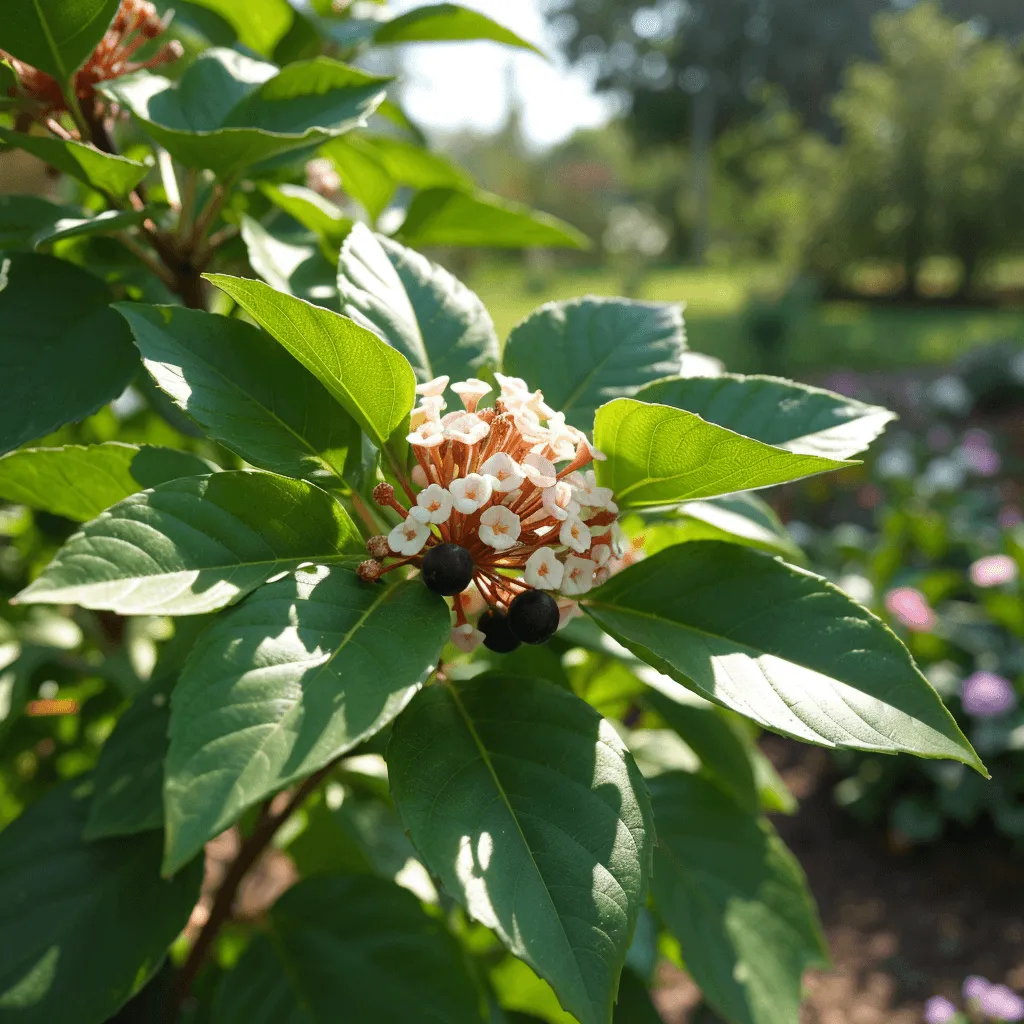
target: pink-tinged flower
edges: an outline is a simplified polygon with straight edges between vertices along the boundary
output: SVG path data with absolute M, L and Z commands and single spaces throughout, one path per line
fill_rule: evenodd
M 474 412 L 480 400 L 493 389 L 484 381 L 474 378 L 470 379 L 453 384 L 451 388 L 462 400 L 467 411 Z
M 506 493 L 516 490 L 526 479 L 525 475 L 517 462 L 507 452 L 498 452 L 486 460 L 480 467 L 480 474 L 492 477 L 494 481 L 493 486 L 495 491 Z
M 478 630 L 469 622 L 452 627 L 450 635 L 451 642 L 458 648 L 466 653 L 471 653 L 477 649 L 485 638 L 483 633 Z
M 936 614 L 930 606 L 925 595 L 915 588 L 907 587 L 899 587 L 887 592 L 885 599 L 885 605 L 890 614 L 906 628 L 914 632 L 930 632 L 936 624 Z
M 963 709 L 968 714 L 977 718 L 997 717 L 1014 709 L 1017 704 L 1017 696 L 1010 681 L 994 672 L 978 671 L 969 676 L 961 682 L 960 692 Z
M 957 1007 L 949 1000 L 941 996 L 934 996 L 926 1001 L 924 1009 L 924 1017 L 926 1024 L 946 1024 L 957 1016 Z
M 422 549 L 431 535 L 430 527 L 411 515 L 393 529 L 388 536 L 388 543 L 391 550 L 401 556 L 410 556 L 418 554 Z
M 591 532 L 585 523 L 576 517 L 562 522 L 559 533 L 559 540 L 561 544 L 581 554 L 587 552 L 592 544 Z
M 581 596 L 592 590 L 594 574 L 597 567 L 594 562 L 589 559 L 570 555 L 564 560 L 564 573 L 561 588 L 563 594 L 569 596 Z
M 1018 506 L 1010 504 L 1006 504 L 1000 509 L 997 519 L 998 525 L 1003 529 L 1010 529 L 1021 524 L 1024 520 L 1024 514 Z
M 1017 579 L 1019 572 L 1016 561 L 1010 556 L 1002 554 L 981 557 L 971 565 L 969 570 L 971 581 L 980 588 L 994 587 L 1009 583 Z
M 555 551 L 549 547 L 541 547 L 532 554 L 525 564 L 524 578 L 529 585 L 539 589 L 558 590 L 562 583 L 564 569 L 562 563 L 557 558 Z
M 993 1021 L 1014 1022 L 1024 1020 L 1024 999 L 1008 987 L 1004 985 L 989 985 L 979 998 L 980 1008 L 985 1015 Z
M 470 515 L 485 506 L 490 499 L 492 494 L 493 485 L 491 477 L 475 473 L 470 473 L 466 477 L 453 480 L 449 487 L 454 500 L 454 507 L 456 511 L 464 515 Z
M 962 987 L 962 996 L 966 1002 L 978 1002 L 987 991 L 992 987 L 992 983 L 980 976 L 976 975 L 970 975 L 965 978 Z
M 521 518 L 504 505 L 491 505 L 480 517 L 478 532 L 479 539 L 485 544 L 497 551 L 504 551 L 514 546 L 521 535 Z
M 435 484 L 431 484 L 418 493 L 416 505 L 410 510 L 411 514 L 422 521 L 437 524 L 446 522 L 450 517 L 453 507 L 453 496 L 447 489 Z
M 415 393 L 420 396 L 433 398 L 442 397 L 450 379 L 448 376 L 439 376 L 427 382 L 417 385 L 415 389 Z

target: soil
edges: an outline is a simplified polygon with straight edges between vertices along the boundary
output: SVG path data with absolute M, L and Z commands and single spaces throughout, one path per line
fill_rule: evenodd
M 917 1024 L 923 1020 L 923 1001 L 938 993 L 957 1002 L 964 977 L 974 973 L 1024 991 L 1024 872 L 1020 855 L 998 837 L 965 837 L 904 853 L 887 848 L 885 835 L 842 816 L 831 799 L 833 780 L 827 752 L 772 738 L 764 742 L 765 750 L 802 804 L 793 818 L 776 817 L 775 826 L 802 863 L 819 906 L 834 965 L 832 971 L 808 973 L 801 1024 Z M 715 1019 L 695 1009 L 699 1001 L 692 983 L 677 971 L 665 975 L 656 1000 L 666 1024 L 694 1024 Z

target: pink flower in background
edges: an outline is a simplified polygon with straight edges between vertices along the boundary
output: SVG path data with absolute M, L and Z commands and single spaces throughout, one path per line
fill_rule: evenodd
M 983 588 L 999 586 L 1014 581 L 1019 575 L 1017 563 L 1012 557 L 1004 554 L 1000 554 L 981 557 L 971 565 L 969 572 L 971 580 L 976 586 Z
M 890 614 L 896 618 L 904 627 L 915 632 L 928 632 L 935 626 L 936 616 L 925 595 L 915 588 L 907 587 L 899 587 L 887 592 L 885 599 L 885 605 Z
M 1007 504 L 1002 507 L 999 512 L 997 521 L 999 526 L 1004 529 L 1010 529 L 1024 522 L 1024 515 L 1019 507 L 1011 504 Z
M 987 1017 L 994 1021 L 1014 1022 L 1024 1020 L 1024 1000 L 1015 992 L 1004 985 L 989 985 L 986 990 L 979 998 L 980 1008 Z
M 964 979 L 962 987 L 962 994 L 965 1001 L 970 1002 L 978 1002 L 987 991 L 992 987 L 992 983 L 980 976 L 975 975 L 971 975 Z
M 926 1001 L 924 1009 L 924 1017 L 926 1024 L 946 1024 L 957 1015 L 957 1007 L 949 1000 L 941 996 L 934 996 Z
M 994 672 L 978 671 L 967 677 L 961 684 L 960 691 L 962 704 L 965 712 L 973 717 L 984 718 L 999 716 L 1015 708 L 1017 704 L 1017 696 L 1010 681 Z
M 1001 460 L 999 454 L 991 445 L 990 435 L 985 430 L 973 429 L 966 432 L 959 453 L 959 459 L 965 467 L 978 476 L 989 477 L 996 475 L 1001 467 Z

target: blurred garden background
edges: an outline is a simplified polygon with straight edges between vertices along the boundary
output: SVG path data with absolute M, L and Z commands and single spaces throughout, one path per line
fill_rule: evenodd
M 967 1020 L 1024 1020 L 1024 914 L 1024 611 L 1020 578 L 1024 562 L 1024 6 L 1019 0 L 477 0 L 470 3 L 537 44 L 550 58 L 476 42 L 373 55 L 372 70 L 402 73 L 404 107 L 457 177 L 463 167 L 488 191 L 561 217 L 591 240 L 579 251 L 430 250 L 481 295 L 502 336 L 541 302 L 589 293 L 685 304 L 693 376 L 738 372 L 792 376 L 899 413 L 864 466 L 782 490 L 758 510 L 767 550 L 777 550 L 783 526 L 792 540 L 792 560 L 826 576 L 885 619 L 903 637 L 994 775 L 988 784 L 960 764 L 822 751 L 765 736 L 762 747 L 795 798 L 780 795 L 776 824 L 808 872 L 832 950 L 834 970 L 810 975 L 804 1020 L 822 1024 Z M 0 582 L 7 597 L 71 529 L 63 520 L 0 503 Z M 356 200 L 384 225 L 402 215 L 389 187 L 376 199 L 387 162 L 353 144 L 338 148 L 323 191 Z M 161 441 L 160 426 L 133 427 L 132 396 L 95 416 L 76 438 Z M 682 973 L 666 967 L 657 1002 L 665 1022 L 714 1020 Z M 0 196 L 29 190 L 56 198 L 42 165 L 22 153 L 0 153 Z M 41 726 L 25 740 L 27 773 L 62 742 Z M 714 536 L 719 510 L 693 510 L 694 535 Z M 0 821 L 14 814 L 0 786 Z M 283 884 L 270 863 L 265 885 Z

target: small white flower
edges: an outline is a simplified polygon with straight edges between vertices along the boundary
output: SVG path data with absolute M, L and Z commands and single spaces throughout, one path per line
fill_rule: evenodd
M 610 488 L 597 486 L 595 471 L 589 471 L 572 473 L 564 479 L 573 487 L 573 497 L 583 506 L 595 508 L 606 508 L 612 501 L 614 494 Z
M 552 548 L 542 547 L 533 553 L 525 564 L 525 570 L 524 574 L 526 582 L 537 589 L 558 590 L 562 583 L 564 568 L 557 558 Z
M 481 516 L 478 534 L 480 540 L 484 543 L 498 551 L 506 550 L 514 546 L 521 533 L 521 524 L 519 516 L 503 505 L 494 505 L 486 510 Z
M 587 552 L 591 545 L 591 533 L 587 525 L 577 518 L 570 518 L 563 523 L 559 532 L 559 542 L 579 553 Z
M 400 555 L 407 556 L 418 554 L 423 548 L 431 534 L 429 527 L 411 515 L 391 531 L 388 537 L 388 542 L 390 549 Z
M 517 402 L 524 402 L 530 398 L 531 394 L 527 384 L 522 378 L 507 376 L 500 373 L 495 373 L 495 377 L 501 388 L 501 397 L 508 405 L 510 400 Z
M 480 400 L 492 390 L 491 386 L 481 380 L 474 378 L 452 384 L 452 391 L 458 394 L 468 412 L 474 412 Z
M 524 405 L 513 410 L 513 421 L 516 429 L 526 441 L 533 443 L 540 443 L 547 444 L 549 435 L 547 429 L 541 425 L 540 420 L 534 412 Z
M 480 468 L 481 473 L 491 476 L 494 480 L 494 490 L 502 493 L 511 492 L 521 485 L 525 479 L 525 475 L 519 465 L 507 452 L 498 452 L 486 460 Z
M 596 569 L 594 562 L 589 559 L 571 555 L 566 558 L 564 565 L 564 573 L 561 585 L 562 593 L 569 596 L 577 596 L 585 594 L 592 589 L 594 573 Z
M 611 577 L 611 570 L 606 566 L 602 566 L 596 571 L 594 577 L 594 585 L 599 586 L 606 582 Z
M 428 397 L 438 397 L 442 396 L 449 383 L 449 376 L 443 375 L 416 386 L 415 391 L 417 395 Z
M 466 653 L 471 653 L 477 649 L 486 637 L 469 622 L 459 626 L 452 627 L 450 635 L 451 643 Z
M 416 486 L 422 488 L 427 486 L 429 482 L 425 471 L 422 466 L 418 463 L 411 469 L 411 480 Z
M 538 488 L 542 489 L 554 486 L 557 480 L 557 469 L 551 461 L 537 454 L 531 453 L 526 456 L 522 464 L 522 470 L 528 480 Z
M 441 422 L 443 430 L 443 436 L 449 440 L 458 441 L 468 445 L 473 445 L 486 437 L 490 430 L 490 425 L 474 413 L 468 412 L 454 413 L 445 416 Z
M 416 515 L 418 511 L 426 513 L 428 521 L 435 524 L 445 523 L 450 517 L 453 506 L 453 497 L 449 491 L 437 484 L 431 484 L 418 493 L 416 506 L 411 512 Z
M 598 567 L 603 567 L 610 559 L 612 554 L 612 550 L 610 546 L 606 544 L 598 544 L 593 547 L 590 553 L 591 559 L 596 563 Z
M 579 432 L 566 424 L 564 413 L 557 412 L 547 418 L 547 429 L 549 433 L 548 442 L 554 460 L 559 461 L 571 460 L 575 457 L 577 449 L 577 436 Z
M 538 390 L 530 395 L 525 402 L 525 406 L 542 420 L 545 420 L 556 415 L 555 411 L 545 402 L 542 391 Z
M 577 602 L 566 598 L 562 598 L 557 601 L 559 612 L 559 622 L 558 629 L 561 630 L 575 618 L 582 617 L 582 613 Z
M 578 516 L 581 507 L 573 499 L 572 487 L 563 481 L 559 481 L 553 487 L 545 488 L 542 492 L 543 506 L 550 516 L 561 522 L 569 518 Z
M 411 429 L 416 429 L 424 423 L 430 421 L 439 423 L 441 410 L 445 407 L 444 398 L 427 396 L 423 398 L 419 406 L 415 407 L 410 414 L 410 421 Z
M 490 477 L 476 473 L 472 473 L 464 478 L 455 479 L 450 485 L 449 489 L 454 499 L 454 507 L 458 512 L 469 515 L 475 512 L 487 504 L 491 497 L 493 488 L 493 483 Z
M 432 420 L 427 420 L 407 435 L 408 443 L 415 446 L 427 448 L 436 447 L 444 443 L 445 438 L 438 423 Z

